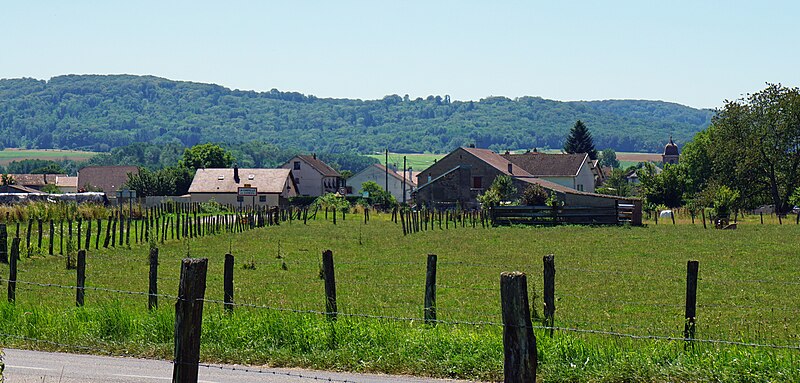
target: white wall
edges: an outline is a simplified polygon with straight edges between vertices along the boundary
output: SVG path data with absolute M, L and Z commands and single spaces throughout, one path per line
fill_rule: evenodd
M 361 195 L 361 187 L 364 182 L 372 181 L 378 184 L 381 188 L 385 188 L 386 182 L 386 176 L 385 171 L 375 166 L 371 166 L 361 172 L 360 172 L 347 180 L 347 185 L 352 188 L 352 195 Z M 390 173 L 389 177 L 388 190 L 395 198 L 399 202 L 403 203 L 403 184 L 402 180 L 395 178 Z M 406 179 L 406 202 L 410 201 L 412 186 L 410 180 Z
M 321 196 L 323 194 L 323 178 L 320 173 L 308 164 L 297 157 L 293 157 L 289 162 L 282 166 L 281 168 L 290 169 L 295 178 L 299 194 L 305 196 Z M 295 169 L 294 165 L 295 161 L 300 163 L 300 169 Z

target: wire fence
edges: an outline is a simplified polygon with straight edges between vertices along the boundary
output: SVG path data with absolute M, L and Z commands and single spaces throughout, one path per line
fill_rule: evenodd
M 501 310 L 488 310 L 457 306 L 458 299 L 435 308 L 445 316 L 437 318 L 421 316 L 428 308 L 420 302 L 399 301 L 382 301 L 380 296 L 391 295 L 394 289 L 421 293 L 427 289 L 423 283 L 387 283 L 348 275 L 337 281 L 342 286 L 373 286 L 377 293 L 360 292 L 360 297 L 367 295 L 375 303 L 371 306 L 360 305 L 342 306 L 336 311 L 249 302 L 245 300 L 235 302 L 204 297 L 198 300 L 186 300 L 175 295 L 92 286 L 82 286 L 27 280 L 0 278 L 0 283 L 25 287 L 79 291 L 101 292 L 109 295 L 155 297 L 171 301 L 201 302 L 233 309 L 261 310 L 277 313 L 328 317 L 332 315 L 347 319 L 404 323 L 410 326 L 428 326 L 433 325 L 490 328 L 499 331 L 510 326 L 501 322 Z M 684 318 L 676 317 L 676 312 L 685 306 L 674 296 L 668 301 L 657 301 L 620 299 L 620 295 L 612 292 L 595 292 L 591 295 L 559 291 L 554 296 L 560 307 L 569 307 L 575 302 L 586 302 L 591 305 L 615 308 L 632 306 L 652 308 L 654 312 L 668 315 L 676 322 L 672 326 L 662 322 L 651 326 L 635 323 L 606 321 L 567 315 L 558 318 L 558 324 L 532 325 L 533 329 L 547 332 L 608 337 L 637 341 L 674 342 L 787 350 L 800 350 L 797 338 L 788 338 L 786 343 L 762 335 L 754 337 L 742 333 L 730 340 L 725 337 L 691 337 L 673 335 L 681 332 Z M 800 309 L 787 306 L 770 306 L 763 301 L 756 304 L 721 301 L 696 304 L 699 309 L 713 311 L 743 311 L 791 314 L 800 311 Z M 740 287 L 751 284 L 772 285 L 784 290 L 800 284 L 789 280 L 757 279 L 726 279 L 708 277 L 699 279 L 704 285 L 727 289 L 733 285 Z M 273 369 L 207 364 L 200 363 L 200 367 L 226 370 L 290 376 L 294 378 L 347 382 L 351 380 L 284 372 Z M 45 339 L 37 339 L 10 333 L 0 333 L 3 338 L 40 343 L 59 348 L 112 355 L 116 353 L 101 348 L 69 344 Z M 634 276 L 674 282 L 687 279 L 631 271 L 599 270 L 565 267 L 558 271 L 600 275 Z M 499 288 L 479 284 L 462 284 L 455 280 L 446 283 L 436 283 L 435 287 L 441 291 L 472 292 L 483 295 L 499 293 Z M 319 290 L 325 282 L 321 276 L 279 281 L 264 281 L 262 285 L 289 286 L 301 285 Z M 336 264 L 378 266 L 421 266 L 419 262 L 399 262 L 340 262 Z M 483 267 L 490 270 L 509 267 L 492 263 L 445 262 L 438 265 L 451 266 Z M 542 270 L 542 266 L 528 265 L 525 270 Z M 719 326 L 725 323 L 699 321 L 700 326 L 706 323 Z M 173 278 L 155 277 L 159 281 L 174 282 Z M 303 262 L 318 268 L 320 263 Z M 533 304 L 540 297 L 534 293 Z M 473 320 L 460 319 L 466 317 L 477 318 Z M 561 312 L 571 313 L 569 309 Z

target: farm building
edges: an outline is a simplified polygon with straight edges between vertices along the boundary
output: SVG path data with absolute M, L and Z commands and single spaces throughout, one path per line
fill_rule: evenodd
M 477 197 L 488 189 L 497 176 L 503 175 L 510 176 L 519 193 L 532 184 L 537 184 L 554 194 L 568 206 L 608 208 L 616 206 L 620 202 L 639 205 L 639 217 L 641 213 L 640 200 L 604 195 L 584 191 L 580 191 L 532 174 L 505 157 L 487 149 L 468 148 L 462 147 L 452 152 L 418 175 L 419 187 L 415 190 L 417 203 L 428 206 L 445 205 L 455 205 L 467 208 L 478 207 Z M 585 178 L 593 185 L 594 180 L 590 173 L 590 178 Z M 531 161 L 535 164 L 540 162 Z
M 24 186 L 36 190 L 40 190 L 47 185 L 57 185 L 57 177 L 66 177 L 66 174 L 8 174 L 7 176 L 11 177 L 16 185 Z
M 534 151 L 521 154 L 511 154 L 507 153 L 501 156 L 533 176 L 542 179 L 579 191 L 594 192 L 597 174 L 594 163 L 586 153 L 572 154 L 547 154 Z
M 284 206 L 290 197 L 298 196 L 298 189 L 293 176 L 293 171 L 288 169 L 251 169 L 234 167 L 233 169 L 225 168 L 198 169 L 189 188 L 190 197 L 192 202 L 206 202 L 213 201 L 223 204 L 239 205 L 238 196 L 239 188 L 256 188 L 256 195 L 242 197 L 242 206 Z
M 381 164 L 373 164 L 349 178 L 347 182 L 348 195 L 360 195 L 361 185 L 365 182 L 371 181 L 376 183 L 382 188 L 389 191 L 395 198 L 399 202 L 410 201 L 412 190 L 416 187 L 416 183 L 411 174 L 407 172 L 404 177 L 403 173 L 391 168 L 387 168 Z M 386 187 L 387 183 L 388 178 L 388 188 Z
M 56 176 L 56 185 L 62 193 L 76 193 L 78 189 L 78 177 L 74 176 Z
M 292 158 L 282 165 L 281 168 L 292 170 L 293 178 L 301 196 L 320 196 L 329 193 L 336 193 L 342 185 L 342 175 L 324 162 L 318 159 L 315 153 L 311 155 L 298 155 Z
M 121 189 L 128 179 L 128 174 L 138 174 L 139 170 L 137 166 L 88 166 L 78 170 L 77 187 L 79 192 L 90 191 L 104 191 L 109 199 L 116 199 L 116 192 Z

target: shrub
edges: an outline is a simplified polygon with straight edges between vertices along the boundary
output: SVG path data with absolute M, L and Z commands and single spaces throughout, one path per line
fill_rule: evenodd
M 540 206 L 545 204 L 550 196 L 550 195 L 541 185 L 533 184 L 528 186 L 524 189 L 522 194 L 520 198 L 520 202 L 522 205 L 535 206 Z

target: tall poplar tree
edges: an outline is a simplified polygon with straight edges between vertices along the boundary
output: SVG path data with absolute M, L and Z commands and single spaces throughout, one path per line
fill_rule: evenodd
M 594 146 L 592 137 L 584 123 L 579 119 L 572 128 L 565 142 L 564 149 L 567 153 L 588 153 L 589 157 L 593 160 L 597 159 L 597 152 Z

